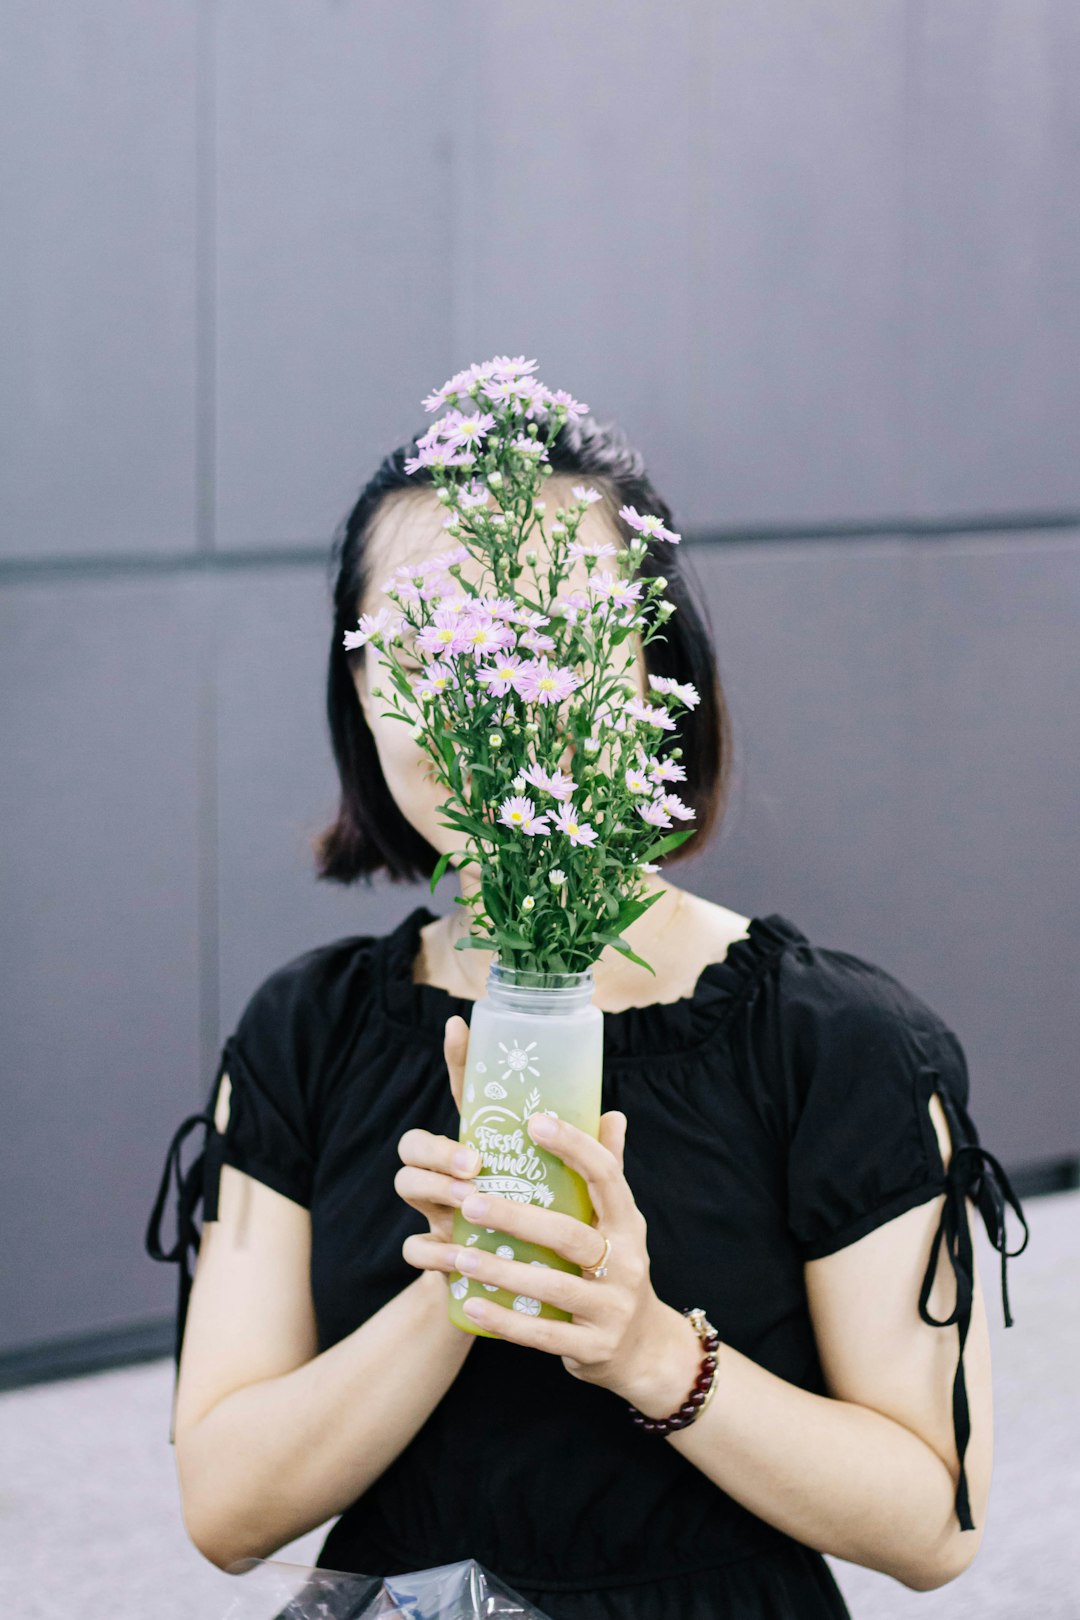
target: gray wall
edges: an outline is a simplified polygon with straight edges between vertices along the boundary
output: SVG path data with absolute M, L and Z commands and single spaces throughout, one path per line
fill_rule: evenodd
M 1071 0 L 755 0 L 512 8 L 438 0 L 395 6 L 267 0 L 11 4 L 0 57 L 0 151 L 6 242 L 0 273 L 6 344 L 0 591 L 3 901 L 0 1351 L 61 1345 L 169 1320 L 176 1279 L 142 1255 L 145 1220 L 172 1128 L 205 1098 L 219 1041 L 262 976 L 310 943 L 391 924 L 428 891 L 330 892 L 313 883 L 306 842 L 332 809 L 333 780 L 322 716 L 329 535 L 379 457 L 427 420 L 418 401 L 460 366 L 500 351 L 538 357 L 540 376 L 624 422 L 674 506 L 715 630 L 739 732 L 739 784 L 724 834 L 678 878 L 746 913 L 782 910 L 818 942 L 862 953 L 898 974 L 952 1022 L 966 1045 L 982 1137 L 1014 1169 L 1080 1152 L 1077 1093 L 1080 537 L 1078 231 L 1080 15 Z

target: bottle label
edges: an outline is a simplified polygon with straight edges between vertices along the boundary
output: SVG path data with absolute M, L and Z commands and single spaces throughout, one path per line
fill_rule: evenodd
M 468 1126 L 468 1142 L 479 1152 L 484 1172 L 484 1191 L 525 1203 L 536 1203 L 549 1208 L 556 1197 L 547 1180 L 547 1168 L 523 1129 L 526 1119 L 541 1108 L 539 1088 L 533 1087 L 524 1101 L 521 1114 L 516 1112 L 505 1102 L 493 1101 L 484 1104 L 473 1113 Z M 471 1083 L 465 1096 L 471 1102 L 475 1094 Z

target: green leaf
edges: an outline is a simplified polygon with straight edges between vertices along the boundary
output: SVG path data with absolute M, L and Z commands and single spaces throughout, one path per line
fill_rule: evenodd
M 476 837 L 493 841 L 495 835 L 493 826 L 444 805 L 441 809 L 442 814 L 449 819 L 451 825 Z
M 438 884 L 445 872 L 450 862 L 452 852 L 447 852 L 442 855 L 437 863 L 430 880 L 430 890 L 433 894 Z
M 635 963 L 645 968 L 655 976 L 655 970 L 631 949 L 624 939 L 615 934 L 605 933 L 599 933 L 593 936 L 605 944 L 610 944 Z
M 636 864 L 640 864 L 654 861 L 661 855 L 677 847 L 696 832 L 696 827 L 671 833 L 636 858 Z

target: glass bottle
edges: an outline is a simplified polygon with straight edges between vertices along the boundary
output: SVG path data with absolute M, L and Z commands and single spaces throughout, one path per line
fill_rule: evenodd
M 479 1153 L 482 1163 L 474 1181 L 476 1190 L 566 1213 L 590 1224 L 594 1214 L 585 1179 L 531 1139 L 525 1124 L 531 1114 L 544 1111 L 598 1138 L 603 1070 L 603 1013 L 593 1002 L 593 969 L 562 973 L 510 968 L 495 960 L 489 968 L 486 997 L 475 1000 L 471 1016 L 459 1139 Z M 470 1320 L 461 1307 L 469 1296 L 486 1297 L 505 1307 L 556 1320 L 570 1321 L 571 1314 L 525 1292 L 516 1293 L 452 1272 L 449 1290 L 449 1317 L 460 1329 L 486 1337 L 499 1337 Z M 561 1269 L 580 1276 L 580 1267 L 548 1248 L 467 1221 L 459 1207 L 454 1214 L 453 1239 L 459 1248 L 478 1246 L 528 1265 Z

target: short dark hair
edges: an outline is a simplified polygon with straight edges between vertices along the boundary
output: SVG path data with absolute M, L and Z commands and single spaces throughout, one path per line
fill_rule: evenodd
M 330 734 L 341 785 L 340 809 L 334 821 L 313 840 L 318 877 L 347 885 L 382 871 L 394 882 L 409 883 L 430 878 L 440 854 L 406 819 L 389 791 L 352 676 L 365 653 L 344 651 L 343 632 L 354 627 L 371 578 L 372 564 L 367 544 L 383 501 L 399 492 L 436 487 L 429 467 L 406 474 L 404 462 L 418 454 L 417 438 L 387 455 L 335 534 L 329 566 L 336 570 L 326 698 Z M 643 555 L 638 571 L 643 577 L 667 576 L 664 598 L 678 609 L 643 652 L 647 672 L 694 685 L 701 699 L 695 709 L 680 712 L 672 738 L 681 746 L 686 779 L 673 788 L 695 812 L 695 834 L 665 858 L 664 866 L 698 853 L 723 817 L 731 778 L 732 728 L 701 593 L 688 588 L 689 569 L 680 546 L 653 541 Z M 634 533 L 617 512 L 624 504 L 660 517 L 667 528 L 677 528 L 670 509 L 648 480 L 643 458 L 616 424 L 571 416 L 563 423 L 547 452 L 554 475 L 575 477 L 598 487 L 614 529 L 626 544 Z M 666 739 L 655 746 L 661 754 Z

